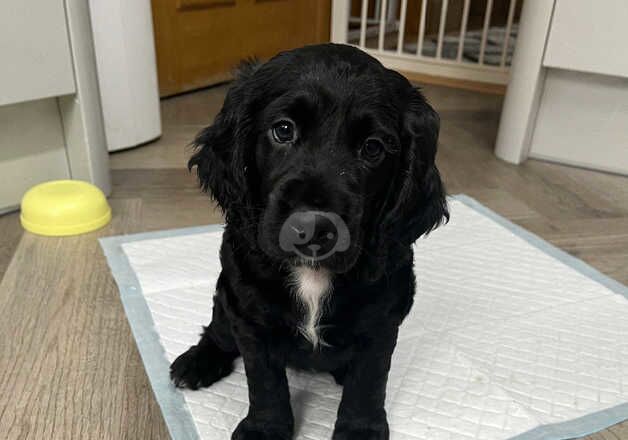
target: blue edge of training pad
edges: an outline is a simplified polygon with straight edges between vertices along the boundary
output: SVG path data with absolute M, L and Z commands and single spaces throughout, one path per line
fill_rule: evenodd
M 195 424 L 181 392 L 172 385 L 169 379 L 169 364 L 154 327 L 154 323 L 137 278 L 121 246 L 124 243 L 208 232 L 215 232 L 223 229 L 221 224 L 103 238 L 99 240 L 118 287 L 123 305 L 147 373 L 157 400 L 160 406 L 170 434 L 174 440 L 200 440 Z M 481 214 L 486 216 L 537 248 L 599 283 L 628 299 L 628 287 L 608 277 L 582 261 L 561 250 L 489 209 L 467 195 L 455 195 L 450 198 L 461 202 Z M 611 408 L 590 414 L 570 421 L 540 426 L 510 439 L 511 440 L 564 440 L 588 435 L 628 419 L 628 402 Z

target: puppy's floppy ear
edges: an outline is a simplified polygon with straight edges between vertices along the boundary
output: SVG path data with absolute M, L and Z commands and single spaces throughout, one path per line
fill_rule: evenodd
M 428 233 L 449 219 L 445 190 L 435 163 L 440 120 L 438 115 L 426 101 L 419 91 L 410 87 L 404 77 L 406 101 L 401 131 L 401 149 L 400 167 L 392 194 L 394 201 L 383 222 L 396 239 L 405 244 L 410 244 L 422 235 Z
M 233 206 L 243 207 L 248 205 L 244 199 L 248 196 L 247 183 L 247 175 L 246 144 L 249 136 L 250 126 L 248 115 L 246 97 L 244 90 L 247 81 L 259 67 L 259 63 L 253 60 L 242 63 L 236 74 L 236 78 L 227 95 L 222 108 L 216 117 L 213 124 L 200 132 L 193 143 L 195 152 L 188 162 L 188 167 L 191 171 L 195 166 L 201 188 L 205 191 L 209 191 L 225 213 L 230 216 Z

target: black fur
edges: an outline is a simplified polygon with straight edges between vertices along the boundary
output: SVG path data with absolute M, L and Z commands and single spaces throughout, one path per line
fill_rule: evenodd
M 412 305 L 415 288 L 411 243 L 449 218 L 444 189 L 435 163 L 439 118 L 420 93 L 407 80 L 363 52 L 349 46 L 325 44 L 282 53 L 264 64 L 244 64 L 212 126 L 201 132 L 195 142 L 197 149 L 188 166 L 196 168 L 202 189 L 209 191 L 227 215 L 221 253 L 222 272 L 217 283 L 212 320 L 197 344 L 172 363 L 171 376 L 177 386 L 193 388 L 208 386 L 231 372 L 233 359 L 242 354 L 249 387 L 249 413 L 233 433 L 233 439 L 292 439 L 293 421 L 285 370 L 287 366 L 331 373 L 344 388 L 333 439 L 388 439 L 388 429 L 384 405 L 387 376 L 399 326 Z M 352 239 L 348 249 L 311 265 L 333 274 L 333 289 L 319 324 L 325 345 L 314 348 L 297 330 L 303 314 L 288 283 L 291 269 L 303 261 L 279 248 L 279 229 L 290 213 L 304 207 L 337 213 L 346 223 Z M 291 145 L 278 145 L 268 133 L 275 121 L 287 117 L 294 121 L 300 136 Z M 385 152 L 370 160 L 363 145 L 369 136 L 381 140 Z

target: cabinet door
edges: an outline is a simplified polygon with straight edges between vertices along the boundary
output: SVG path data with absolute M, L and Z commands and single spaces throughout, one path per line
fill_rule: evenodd
M 53 98 L 49 98 L 0 107 L 0 213 L 18 206 L 23 195 L 33 185 L 49 180 L 71 178 L 66 156 L 63 130 L 57 100 Z
M 74 93 L 75 88 L 64 4 L 64 0 L 2 0 L 0 4 L 0 67 L 0 105 L 4 105 L 31 100 Z
M 602 1 L 584 0 L 556 0 L 552 23 L 544 60 L 544 66 L 617 76 L 628 77 L 628 51 L 627 47 L 628 37 L 628 0 L 606 0 Z
M 548 70 L 537 118 L 537 122 L 531 145 L 530 156 L 553 161 L 628 175 L 628 133 L 625 129 L 628 125 L 628 78 L 624 78 L 557 69 Z

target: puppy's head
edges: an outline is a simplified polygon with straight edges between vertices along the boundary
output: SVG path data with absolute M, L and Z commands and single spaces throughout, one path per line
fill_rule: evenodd
M 197 151 L 188 164 L 196 168 L 202 187 L 210 191 L 225 212 L 227 221 L 245 239 L 277 262 L 320 266 L 338 274 L 351 270 L 362 257 L 383 258 L 391 246 L 406 246 L 441 223 L 448 215 L 444 191 L 435 162 L 439 122 L 438 116 L 416 89 L 401 75 L 385 68 L 373 58 L 355 48 L 332 44 L 308 47 L 280 54 L 263 65 L 248 64 L 243 67 L 213 125 L 201 132 L 196 140 Z

